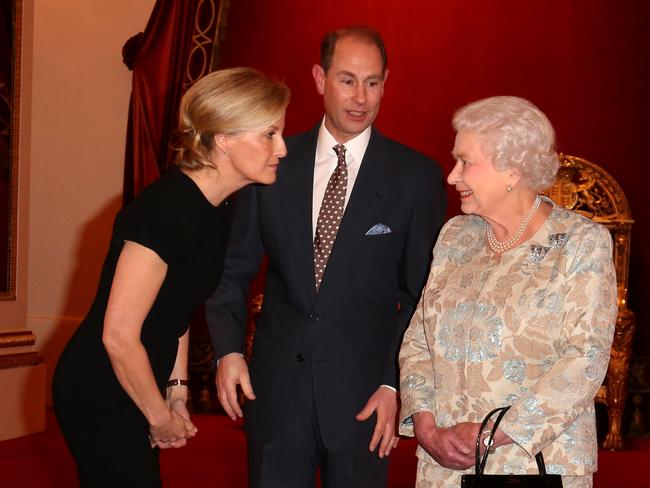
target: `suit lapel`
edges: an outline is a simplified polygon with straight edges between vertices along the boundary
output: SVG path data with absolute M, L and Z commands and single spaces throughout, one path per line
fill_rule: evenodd
M 305 297 L 306 303 L 312 303 L 315 297 L 315 286 L 313 266 L 313 238 L 312 215 L 313 183 L 315 153 L 319 126 L 316 126 L 313 130 L 300 136 L 290 148 L 288 157 L 283 161 L 285 163 L 278 178 L 278 193 L 280 197 L 283 223 L 286 230 L 291 247 L 292 259 L 301 284 L 299 288 L 305 290 Z
M 367 148 L 338 232 L 327 266 L 320 289 L 319 294 L 326 288 L 328 282 L 336 282 L 339 274 L 346 269 L 348 261 L 352 258 L 354 252 L 370 227 L 378 222 L 383 212 L 383 204 L 390 190 L 385 181 L 385 176 L 391 169 L 391 162 L 386 160 L 385 139 L 373 128 L 371 137 Z

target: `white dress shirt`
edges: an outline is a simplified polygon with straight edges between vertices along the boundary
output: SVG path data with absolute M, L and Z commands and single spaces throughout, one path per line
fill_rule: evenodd
M 319 212 L 328 182 L 338 163 L 338 157 L 333 149 L 338 143 L 325 126 L 324 118 L 318 133 L 315 161 L 313 187 L 312 217 L 313 237 L 315 234 Z M 347 205 L 359 171 L 371 134 L 370 126 L 361 133 L 344 144 L 346 148 L 346 161 L 348 172 L 347 188 L 344 205 L 344 212 Z

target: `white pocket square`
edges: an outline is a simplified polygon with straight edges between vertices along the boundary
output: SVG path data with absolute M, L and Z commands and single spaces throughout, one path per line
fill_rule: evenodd
M 367 236 L 378 235 L 388 234 L 392 232 L 392 230 L 387 226 L 381 223 L 378 223 L 372 227 L 367 231 L 365 235 Z

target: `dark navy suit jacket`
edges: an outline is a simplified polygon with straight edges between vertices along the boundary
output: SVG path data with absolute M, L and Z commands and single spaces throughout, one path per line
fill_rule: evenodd
M 434 161 L 402 145 L 384 137 L 374 128 L 336 238 L 318 294 L 314 282 L 312 207 L 314 162 L 319 126 L 287 140 L 288 154 L 281 162 L 275 184 L 267 186 L 252 185 L 242 190 L 238 197 L 220 286 L 206 304 L 206 315 L 216 357 L 243 350 L 250 282 L 257 272 L 264 254 L 269 257 L 262 311 L 258 321 L 250 370 L 252 385 L 257 398 L 245 404 L 246 433 L 253 439 L 262 442 L 271 438 L 282 421 L 287 402 L 294 396 L 306 367 L 311 367 L 316 412 L 323 442 L 329 451 L 347 454 L 366 453 L 375 422 L 375 415 L 365 422 L 359 422 L 354 418 L 380 384 L 398 386 L 397 356 L 402 336 L 418 301 L 428 271 L 434 239 L 442 223 L 446 205 L 446 195 L 439 167 Z M 384 224 L 391 232 L 366 235 L 377 224 Z

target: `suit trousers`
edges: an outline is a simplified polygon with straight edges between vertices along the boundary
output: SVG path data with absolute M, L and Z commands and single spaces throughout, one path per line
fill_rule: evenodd
M 284 420 L 269 442 L 260 443 L 248 437 L 248 457 L 249 487 L 254 488 L 313 488 L 318 470 L 320 473 L 322 488 L 379 488 L 387 484 L 388 458 L 380 459 L 377 454 L 378 449 L 358 455 L 339 454 L 327 450 L 322 441 L 320 433 L 314 400 L 312 378 L 309 362 L 305 361 L 306 368 L 300 385 L 297 389 L 294 398 L 290 399 Z M 376 417 L 372 416 L 367 422 L 374 422 Z

